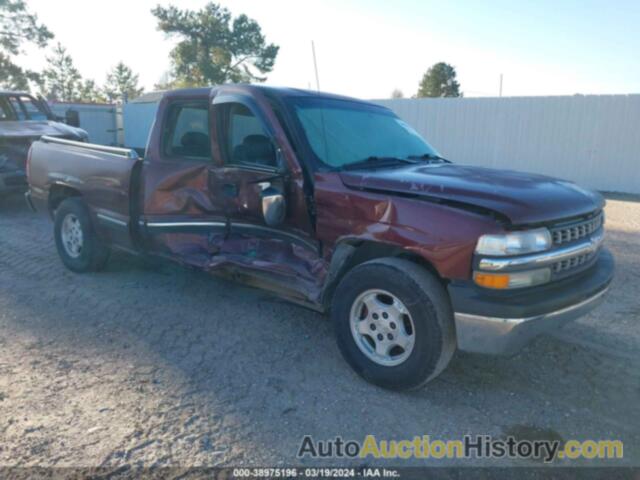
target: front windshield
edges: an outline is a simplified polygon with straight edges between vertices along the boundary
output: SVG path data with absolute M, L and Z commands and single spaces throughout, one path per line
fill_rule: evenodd
M 309 144 L 316 156 L 325 164 L 331 167 L 340 168 L 372 158 L 393 158 L 404 159 L 421 156 L 439 156 L 437 152 L 413 129 L 389 110 L 378 106 L 343 100 L 298 97 L 293 100 L 295 113 L 303 129 Z

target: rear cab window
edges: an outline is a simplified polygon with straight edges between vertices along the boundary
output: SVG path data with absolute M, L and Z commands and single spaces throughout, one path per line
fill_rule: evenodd
M 211 160 L 211 147 L 208 102 L 204 100 L 202 101 L 176 102 L 170 105 L 166 121 L 163 148 L 163 153 L 166 157 L 174 159 L 192 159 Z

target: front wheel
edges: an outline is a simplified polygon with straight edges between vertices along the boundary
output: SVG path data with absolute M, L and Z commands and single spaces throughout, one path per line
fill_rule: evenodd
M 449 298 L 444 288 L 437 278 L 421 266 L 404 259 L 392 258 L 382 258 L 363 263 L 346 274 L 337 288 L 332 305 L 332 317 L 339 347 L 344 357 L 353 369 L 367 381 L 388 389 L 401 390 L 420 388 L 439 374 L 446 368 L 456 348 L 454 323 Z
M 54 228 L 54 233 L 57 251 L 64 265 L 71 270 L 78 273 L 101 270 L 105 265 L 109 256 L 109 250 L 98 237 L 93 226 L 88 209 L 82 200 L 76 197 L 72 197 L 64 200 L 55 211 Z

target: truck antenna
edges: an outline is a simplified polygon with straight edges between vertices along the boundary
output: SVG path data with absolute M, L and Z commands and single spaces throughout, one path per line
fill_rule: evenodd
M 319 77 L 317 63 L 315 48 L 314 42 L 312 39 L 311 43 L 313 60 L 315 73 L 317 91 L 320 91 Z

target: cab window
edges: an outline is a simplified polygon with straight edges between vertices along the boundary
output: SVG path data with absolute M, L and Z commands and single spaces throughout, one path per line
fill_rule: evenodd
M 41 108 L 34 100 L 34 99 L 28 96 L 20 96 L 19 100 L 29 120 L 47 120 L 47 114 L 41 110 Z
M 7 97 L 0 97 L 0 120 L 12 120 L 14 119 L 14 115 L 11 107 L 9 104 Z
M 238 103 L 230 103 L 222 106 L 220 111 L 221 139 L 226 163 L 240 165 L 268 167 L 277 167 L 276 150 L 272 141 L 266 133 L 261 120 L 245 105 Z
M 174 104 L 169 109 L 164 138 L 164 154 L 169 157 L 180 158 L 211 159 L 211 152 L 209 119 L 207 101 L 190 103 Z
M 27 120 L 27 116 L 25 111 L 22 107 L 17 97 L 13 96 L 8 97 L 8 98 L 16 116 L 17 120 Z

